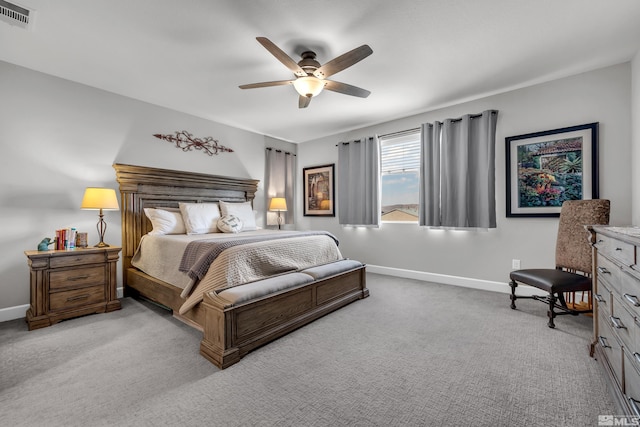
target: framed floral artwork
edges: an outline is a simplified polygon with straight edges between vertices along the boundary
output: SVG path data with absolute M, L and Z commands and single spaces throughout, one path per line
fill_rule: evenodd
M 567 200 L 598 199 L 598 122 L 581 125 L 515 136 L 505 138 L 506 148 L 506 217 L 558 217 L 562 203 Z

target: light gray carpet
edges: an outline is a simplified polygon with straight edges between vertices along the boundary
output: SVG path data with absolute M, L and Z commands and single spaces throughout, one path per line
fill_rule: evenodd
M 47 328 L 28 332 L 22 319 L 0 324 L 0 425 L 5 426 L 165 426 L 462 426 L 597 426 L 597 415 L 616 413 L 597 362 L 589 357 L 590 317 L 559 316 L 555 331 L 546 327 L 546 305 L 530 300 L 518 300 L 518 311 L 510 310 L 508 295 L 370 274 L 366 275 L 372 296 L 354 303 L 247 355 L 237 364 L 221 372 L 198 354 L 200 334 L 149 304 L 125 298 L 121 311 L 69 320 Z

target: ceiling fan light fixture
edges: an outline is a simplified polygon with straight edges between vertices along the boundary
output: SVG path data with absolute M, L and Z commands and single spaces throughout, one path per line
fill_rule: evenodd
M 314 97 L 321 93 L 325 85 L 325 81 L 319 79 L 313 76 L 309 76 L 305 77 L 298 77 L 293 83 L 293 85 L 296 90 L 301 96 Z

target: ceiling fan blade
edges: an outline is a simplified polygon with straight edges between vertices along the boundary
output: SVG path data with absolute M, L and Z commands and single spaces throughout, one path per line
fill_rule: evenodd
M 367 45 L 362 45 L 328 62 L 313 72 L 314 76 L 320 79 L 324 79 L 349 67 L 362 60 L 373 53 L 372 49 Z
M 291 84 L 293 83 L 293 80 L 280 80 L 282 81 L 277 81 L 263 82 L 250 84 L 240 85 L 239 88 L 244 89 L 260 88 L 265 87 L 277 86 Z
M 367 90 L 354 86 L 343 83 L 330 80 L 325 80 L 325 89 L 344 94 L 358 97 L 365 98 L 369 96 L 371 92 Z
M 275 44 L 265 37 L 256 37 L 257 41 L 260 43 L 274 56 L 290 70 L 296 75 L 300 77 L 304 77 L 308 75 L 296 62 L 277 46 Z
M 310 105 L 311 97 L 309 96 L 304 96 L 300 95 L 299 98 L 299 108 L 305 108 Z

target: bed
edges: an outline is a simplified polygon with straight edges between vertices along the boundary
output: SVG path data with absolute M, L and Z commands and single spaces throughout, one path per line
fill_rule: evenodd
M 200 353 L 219 368 L 223 369 L 237 362 L 250 351 L 369 294 L 366 284 L 364 265 L 356 261 L 343 259 L 310 267 L 307 259 L 303 268 L 282 272 L 231 288 L 219 287 L 208 289 L 185 310 L 184 288 L 160 279 L 135 267 L 134 256 L 143 239 L 153 228 L 145 213 L 145 209 L 176 210 L 180 203 L 232 203 L 253 202 L 258 185 L 256 180 L 121 164 L 113 164 L 121 193 L 123 282 L 125 295 L 142 297 L 170 309 L 175 317 L 202 331 L 203 337 L 200 346 Z M 263 290 L 265 286 L 270 290 L 266 295 Z

